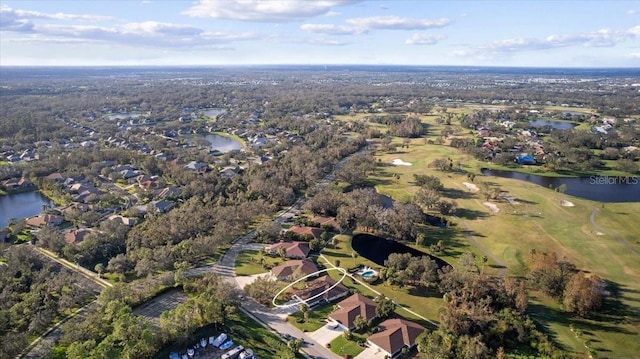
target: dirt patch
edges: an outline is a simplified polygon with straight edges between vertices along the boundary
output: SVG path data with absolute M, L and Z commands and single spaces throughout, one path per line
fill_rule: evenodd
M 496 205 L 490 202 L 483 202 L 483 205 L 487 206 L 491 211 L 493 213 L 497 213 L 501 210 Z
M 478 189 L 477 185 L 467 182 L 463 182 L 463 184 L 469 191 L 474 193 L 479 191 L 479 187 Z

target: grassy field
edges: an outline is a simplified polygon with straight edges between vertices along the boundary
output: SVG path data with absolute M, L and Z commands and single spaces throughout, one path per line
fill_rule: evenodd
M 241 276 L 253 275 L 267 272 L 269 268 L 284 263 L 283 259 L 279 257 L 273 257 L 269 255 L 262 254 L 257 251 L 243 251 L 238 256 L 236 260 L 234 270 L 235 268 L 236 275 Z M 264 267 L 260 262 L 261 258 L 264 258 Z
M 445 186 L 445 198 L 455 200 L 458 205 L 457 217 L 451 220 L 456 224 L 445 232 L 438 228 L 426 228 L 428 238 L 425 247 L 443 239 L 448 253 L 442 258 L 453 264 L 460 253 L 470 251 L 480 255 L 484 249 L 506 264 L 508 276 L 525 276 L 531 260 L 531 251 L 555 252 L 573 262 L 580 269 L 594 273 L 607 280 L 614 295 L 606 300 L 603 312 L 591 318 L 582 319 L 565 314 L 557 303 L 535 293 L 531 302 L 531 312 L 565 350 L 582 356 L 588 352 L 583 344 L 586 340 L 597 355 L 631 359 L 640 353 L 640 321 L 637 316 L 640 308 L 640 256 L 628 248 L 640 251 L 640 228 L 637 224 L 640 211 L 640 203 L 606 203 L 603 209 L 601 203 L 568 196 L 552 190 L 521 181 L 480 175 L 480 168 L 487 166 L 456 149 L 444 145 L 428 144 L 424 138 L 411 140 L 410 146 L 394 153 L 377 153 L 375 157 L 381 164 L 371 181 L 378 191 L 401 201 L 410 201 L 417 189 L 413 182 L 413 174 L 437 175 Z M 373 287 L 381 292 L 387 292 L 400 303 L 412 303 L 416 312 L 430 318 L 437 319 L 439 300 L 412 295 L 404 290 L 377 285 Z M 474 182 L 482 191 L 472 194 L 462 182 L 470 182 L 465 173 L 452 173 L 433 170 L 427 166 L 436 158 L 451 158 L 457 168 L 460 160 L 464 171 L 477 174 Z M 501 210 L 494 214 L 484 205 L 483 182 L 500 189 L 516 199 L 518 204 L 491 200 Z M 343 267 L 351 267 L 350 247 L 337 251 L 330 248 L 323 253 L 332 261 L 340 258 Z M 439 132 L 438 124 L 425 117 L 431 127 L 427 139 L 435 140 Z M 413 166 L 394 166 L 390 163 L 395 159 L 411 162 Z M 499 269 L 490 260 L 486 273 L 499 274 Z M 589 220 L 593 210 L 595 223 L 607 233 L 601 233 Z M 583 333 L 579 339 L 569 328 L 571 324 Z M 564 207 L 559 203 L 563 199 L 573 202 L 574 207 Z M 393 174 L 400 174 L 400 179 L 395 180 Z M 345 239 L 340 246 L 349 246 Z M 394 139 L 399 146 L 401 139 Z

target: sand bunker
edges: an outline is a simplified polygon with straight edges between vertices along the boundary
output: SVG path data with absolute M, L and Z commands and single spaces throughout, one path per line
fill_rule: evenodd
M 561 200 L 560 203 L 563 206 L 568 207 L 572 207 L 576 206 L 571 202 L 566 200 Z
M 479 187 L 478 189 L 477 185 L 467 182 L 463 182 L 463 185 L 471 192 L 477 192 L 479 191 Z
M 500 210 L 496 205 L 490 202 L 483 202 L 483 205 L 487 206 L 491 211 L 493 213 L 498 213 Z
M 392 164 L 397 165 L 408 166 L 412 166 L 412 163 L 406 162 L 400 159 L 394 159 L 392 162 Z

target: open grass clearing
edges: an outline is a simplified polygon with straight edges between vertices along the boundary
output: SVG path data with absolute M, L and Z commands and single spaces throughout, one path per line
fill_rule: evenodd
M 243 251 L 237 256 L 235 264 L 235 272 L 237 276 L 248 276 L 268 272 L 273 267 L 287 262 L 280 257 L 275 257 L 256 251 Z

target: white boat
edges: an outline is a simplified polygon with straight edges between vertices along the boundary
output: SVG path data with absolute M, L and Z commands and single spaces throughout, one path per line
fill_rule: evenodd
M 216 338 L 212 344 L 213 346 L 217 348 L 227 340 L 227 335 L 224 333 L 222 333 Z
M 211 345 L 213 345 L 215 341 L 215 337 L 214 336 L 210 336 L 208 340 L 208 344 Z
M 250 349 L 245 349 L 245 351 L 241 352 L 239 358 L 242 359 L 252 359 L 253 357 L 253 351 Z
M 193 357 L 195 353 L 195 350 L 192 348 L 188 348 L 187 350 L 187 354 L 189 357 Z
M 238 346 L 226 353 L 221 356 L 221 359 L 230 359 L 235 358 L 236 354 L 237 355 L 244 350 L 244 347 L 242 346 Z
M 200 346 L 201 348 L 205 348 L 207 345 L 207 340 L 205 338 L 201 338 L 200 342 Z

